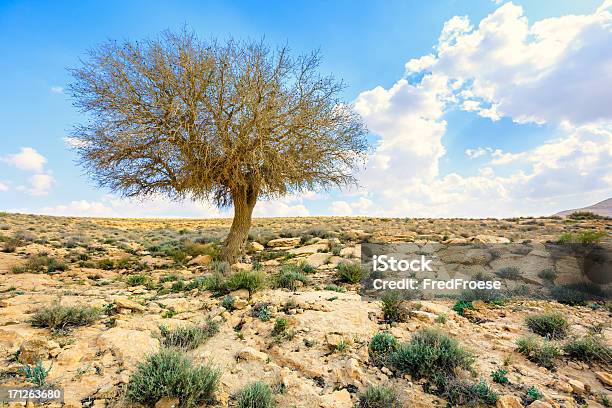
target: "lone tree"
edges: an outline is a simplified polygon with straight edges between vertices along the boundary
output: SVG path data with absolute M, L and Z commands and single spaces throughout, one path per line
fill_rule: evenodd
M 210 200 L 220 207 L 234 205 L 234 216 L 231 228 L 223 246 L 222 257 L 233 264 L 240 256 L 248 235 L 253 210 L 258 198 L 271 198 L 302 190 L 344 185 L 356 181 L 350 173 L 367 151 L 365 126 L 352 107 L 338 99 L 343 83 L 318 73 L 320 59 L 318 53 L 292 57 L 286 47 L 272 50 L 260 42 L 200 41 L 190 32 L 172 33 L 166 32 L 157 39 L 140 42 L 108 42 L 92 50 L 79 68 L 71 70 L 74 80 L 70 88 L 76 106 L 89 115 L 89 122 L 75 128 L 73 133 L 81 163 L 98 185 L 128 197 L 144 197 L 160 193 L 176 199 Z

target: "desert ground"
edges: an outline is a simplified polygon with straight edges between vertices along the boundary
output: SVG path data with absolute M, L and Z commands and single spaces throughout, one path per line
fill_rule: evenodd
M 359 269 L 351 266 L 358 263 L 362 242 L 441 242 L 458 245 L 465 243 L 521 243 L 536 252 L 546 242 L 595 230 L 604 241 L 612 228 L 610 219 L 519 218 L 511 219 L 392 219 L 360 217 L 254 219 L 249 238 L 248 251 L 241 263 L 230 265 L 217 261 L 219 243 L 229 229 L 231 219 L 108 219 L 55 217 L 1 213 L 0 222 L 0 386 L 51 385 L 65 390 L 65 407 L 172 406 L 204 405 L 182 398 L 155 398 L 154 390 L 135 389 L 138 369 L 155 353 L 168 349 L 185 356 L 192 366 L 213 367 L 219 382 L 205 404 L 218 407 L 246 406 L 244 388 L 257 380 L 267 384 L 277 407 L 379 407 L 372 398 L 368 406 L 367 390 L 379 386 L 392 391 L 398 397 L 386 406 L 425 407 L 455 405 L 488 405 L 502 407 L 612 407 L 612 307 L 605 296 L 592 301 L 557 299 L 548 295 L 553 286 L 572 283 L 565 277 L 541 270 L 521 271 L 514 277 L 513 295 L 496 302 L 479 299 L 410 299 L 391 304 L 379 300 L 363 301 L 359 294 Z M 432 366 L 430 371 L 401 363 L 400 349 L 424 330 L 453 338 L 471 360 L 454 368 L 456 386 L 439 391 L 434 375 L 444 371 Z M 373 345 L 374 336 L 394 337 L 387 356 Z M 494 274 L 512 257 L 500 255 L 485 271 Z M 531 323 L 539 317 L 560 330 L 552 334 Z M 189 328 L 198 328 L 196 337 L 187 335 Z M 545 319 L 554 314 L 557 324 Z

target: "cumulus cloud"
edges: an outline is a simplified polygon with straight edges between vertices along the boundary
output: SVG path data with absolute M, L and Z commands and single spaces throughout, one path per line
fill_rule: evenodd
M 29 186 L 19 186 L 17 189 L 25 192 L 33 196 L 44 196 L 48 195 L 55 181 L 52 175 L 48 174 L 35 174 L 29 178 Z
M 47 162 L 47 159 L 33 148 L 29 147 L 22 147 L 19 153 L 7 155 L 1 158 L 2 161 L 13 166 L 23 170 L 37 172 L 42 172 L 44 164 Z
M 336 215 L 347 216 L 352 214 L 352 208 L 347 201 L 334 201 L 332 202 L 331 211 L 333 215 Z
M 64 93 L 64 88 L 61 86 L 52 86 L 50 89 L 52 93 L 60 94 Z
M 378 87 L 361 93 L 354 103 L 370 129 L 381 138 L 368 161 L 368 168 L 360 177 L 362 186 L 371 194 L 376 193 L 374 212 L 378 215 L 460 216 L 501 216 L 551 213 L 561 208 L 581 194 L 584 199 L 605 197 L 612 194 L 610 179 L 612 158 L 612 112 L 608 108 L 612 103 L 612 49 L 608 45 L 612 40 L 612 1 L 608 0 L 592 14 L 579 16 L 571 15 L 541 20 L 530 25 L 520 6 L 508 2 L 475 25 L 466 17 L 456 16 L 447 21 L 443 27 L 434 53 L 406 62 L 406 75 L 389 88 Z M 481 168 L 478 175 L 466 176 L 456 173 L 440 175 L 439 162 L 446 152 L 442 141 L 446 131 L 445 113 L 452 110 L 464 110 L 495 121 L 507 116 L 519 125 L 525 123 L 547 124 L 558 132 L 558 138 L 529 151 L 510 152 L 491 146 L 465 150 L 469 158 L 490 157 L 488 166 Z M 511 165 L 516 167 L 504 177 L 497 176 L 491 166 L 502 167 Z M 419 81 L 408 80 L 420 73 Z

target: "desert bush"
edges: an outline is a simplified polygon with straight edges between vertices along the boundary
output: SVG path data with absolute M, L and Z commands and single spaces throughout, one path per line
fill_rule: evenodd
M 269 308 L 269 304 L 265 303 L 257 303 L 252 307 L 251 312 L 251 316 L 258 318 L 263 321 L 268 321 L 271 317 L 271 313 Z
M 525 321 L 528 328 L 533 332 L 549 339 L 561 339 L 565 337 L 568 331 L 569 326 L 567 320 L 562 314 L 555 312 L 549 312 L 526 317 Z
M 493 382 L 504 385 L 509 383 L 509 380 L 507 376 L 508 372 L 507 370 L 503 369 L 499 368 L 501 369 L 496 370 L 491 373 L 491 377 L 493 381 Z
M 581 244 L 585 245 L 594 244 L 598 243 L 601 239 L 607 236 L 607 233 L 604 231 L 586 230 L 575 233 L 565 233 L 561 235 L 557 242 L 561 244 Z
M 46 369 L 40 360 L 34 365 L 24 364 L 20 369 L 27 381 L 31 382 L 33 384 L 38 387 L 42 387 L 46 383 L 46 379 L 51 368 Z
M 537 276 L 546 281 L 552 282 L 556 279 L 557 275 L 557 274 L 554 270 L 549 268 L 550 269 L 545 269 L 541 271 L 540 271 Z
M 605 293 L 601 288 L 601 287 L 593 283 L 587 282 L 582 283 L 578 283 L 561 285 L 552 287 L 550 292 L 552 297 L 560 303 L 574 306 L 579 305 L 585 305 L 587 301 L 595 299 L 600 299 L 605 297 Z
M 231 291 L 242 289 L 246 289 L 251 294 L 262 288 L 266 286 L 266 276 L 264 272 L 258 271 L 239 271 L 229 277 L 227 281 L 227 288 Z
M 504 267 L 497 271 L 496 274 L 501 278 L 511 280 L 517 280 L 521 275 L 519 268 L 515 267 Z
M 138 286 L 145 285 L 148 281 L 148 277 L 144 275 L 134 274 L 136 275 L 129 275 L 126 279 L 126 283 L 130 286 Z
M 233 296 L 229 295 L 228 295 L 224 297 L 221 303 L 221 306 L 225 308 L 225 309 L 229 311 L 232 311 L 236 308 L 234 307 L 235 299 Z
M 396 339 L 392 334 L 385 332 L 375 334 L 371 339 L 369 345 L 368 350 L 371 361 L 376 365 L 384 365 L 388 363 L 389 356 L 396 350 L 399 345 Z
M 471 353 L 463 349 L 455 339 L 441 332 L 434 329 L 424 329 L 415 333 L 409 343 L 402 344 L 392 353 L 390 358 L 393 365 L 398 371 L 411 374 L 413 378 L 417 379 L 424 378 L 431 379 L 440 375 L 447 375 L 460 368 L 467 369 L 471 368 L 474 358 Z
M 554 368 L 556 364 L 556 360 L 561 354 L 558 348 L 547 340 L 542 340 L 534 336 L 527 336 L 517 340 L 517 351 L 525 356 L 529 360 L 543 367 L 550 369 Z
M 439 390 L 437 394 L 448 401 L 448 406 L 472 406 L 495 405 L 499 398 L 499 394 L 493 390 L 489 384 L 482 379 L 477 384 L 470 381 L 459 379 L 453 376 L 450 376 L 438 381 Z
M 609 365 L 612 364 L 612 348 L 605 345 L 603 338 L 598 335 L 589 335 L 579 338 L 575 338 L 569 341 L 563 346 L 563 350 L 570 358 L 588 362 L 601 362 Z
M 273 408 L 277 406 L 274 400 L 273 394 L 270 388 L 266 383 L 258 381 L 245 386 L 242 390 L 240 390 L 236 396 L 236 400 L 238 408 Z
M 334 284 L 327 284 L 323 289 L 325 290 L 337 292 L 342 293 L 346 292 L 346 289 L 342 287 L 338 286 Z
M 37 255 L 31 255 L 23 266 L 17 266 L 12 268 L 12 273 L 53 273 L 57 271 L 65 271 L 69 269 L 67 264 L 47 255 L 43 254 L 39 254 Z
M 542 399 L 544 397 L 543 393 L 538 390 L 535 386 L 530 386 L 526 391 L 524 399 L 524 401 L 526 405 L 530 404 L 534 401 Z
M 99 269 L 106 270 L 110 270 L 114 269 L 115 265 L 115 264 L 113 260 L 108 258 L 104 258 L 97 261 L 97 266 Z
M 576 220 L 592 220 L 605 219 L 609 219 L 609 217 L 603 216 L 590 211 L 575 211 L 568 216 L 568 218 Z
M 223 275 L 219 273 L 216 273 L 211 276 L 205 277 L 204 280 L 204 285 L 203 285 L 206 289 L 211 291 L 215 296 L 220 296 L 225 294 L 229 292 L 229 288 L 228 287 L 227 282 Z
M 396 392 L 391 388 L 383 386 L 371 386 L 357 396 L 358 400 L 354 407 L 358 408 L 401 408 L 402 405 Z
M 287 264 L 282 266 L 280 271 L 274 278 L 274 287 L 279 288 L 285 288 L 294 291 L 297 287 L 295 283 L 297 281 L 301 282 L 304 284 L 306 284 L 308 280 L 306 276 L 302 273 L 299 266 Z
M 35 327 L 48 328 L 54 331 L 65 331 L 75 327 L 88 325 L 94 322 L 100 316 L 100 311 L 96 308 L 80 305 L 64 306 L 54 302 L 51 306 L 44 307 L 35 312 L 30 321 L 31 325 Z
M 201 345 L 216 334 L 219 330 L 218 324 L 210 320 L 203 326 L 187 326 L 179 327 L 173 330 L 169 330 L 164 326 L 160 327 L 160 331 L 162 336 L 162 342 L 165 347 L 176 347 L 188 350 L 194 349 Z
M 458 300 L 455 304 L 452 309 L 458 313 L 459 315 L 463 316 L 466 309 L 470 309 L 473 310 L 474 308 L 472 301 L 462 300 Z
M 403 293 L 399 291 L 385 291 L 381 297 L 382 307 L 383 314 L 386 321 L 391 322 L 400 322 L 408 320 L 407 312 L 407 308 L 405 306 L 406 301 L 403 296 Z
M 353 284 L 361 282 L 363 276 L 363 272 L 360 264 L 356 263 L 340 263 L 337 267 L 338 275 L 341 281 L 348 283 Z
M 218 369 L 205 365 L 194 367 L 187 356 L 181 351 L 177 349 L 162 349 L 159 353 L 149 356 L 144 362 L 139 364 L 138 368 L 131 376 L 127 387 L 126 396 L 129 401 L 141 403 L 152 407 L 161 397 L 176 397 L 180 399 L 180 406 L 185 408 L 199 406 L 211 402 L 219 381 L 220 373 Z

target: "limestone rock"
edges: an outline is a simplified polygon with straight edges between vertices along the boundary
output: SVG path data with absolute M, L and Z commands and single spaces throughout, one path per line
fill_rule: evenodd
M 306 263 L 316 268 L 323 265 L 328 261 L 331 256 L 331 254 L 327 253 L 313 253 L 306 258 Z
M 117 298 L 114 300 L 115 306 L 119 309 L 125 309 L 130 310 L 137 311 L 141 312 L 145 310 L 145 307 L 141 305 L 136 302 L 126 298 Z
M 590 391 L 590 387 L 582 382 L 578 380 L 574 379 L 570 379 L 568 382 L 571 387 L 576 394 L 583 395 L 588 394 Z
M 352 406 L 351 398 L 350 393 L 345 389 L 335 391 L 330 394 L 322 395 L 321 400 L 322 404 L 321 405 L 322 408 L 351 408 Z
M 281 238 L 275 239 L 268 241 L 267 246 L 272 248 L 285 247 L 293 248 L 300 244 L 301 238 L 299 237 L 293 237 L 291 238 Z
M 265 362 L 269 359 L 268 354 L 257 350 L 251 347 L 246 347 L 236 354 L 237 359 L 242 359 L 248 361 L 258 361 Z
M 25 341 L 20 345 L 19 352 L 18 361 L 22 363 L 29 364 L 35 364 L 37 361 L 47 359 L 48 355 L 48 344 L 47 340 L 33 338 Z
M 250 263 L 245 263 L 239 262 L 231 265 L 232 269 L 238 271 L 251 271 L 253 267 L 254 266 Z
M 102 350 L 111 350 L 116 357 L 126 366 L 133 367 L 139 362 L 143 360 L 147 355 L 155 353 L 159 350 L 160 345 L 158 339 L 152 338 L 149 331 L 133 330 L 123 328 L 115 327 L 104 332 L 98 337 L 97 342 L 98 347 Z
M 294 248 L 287 251 L 288 253 L 296 255 L 309 254 L 314 254 L 322 251 L 326 251 L 330 248 L 328 243 L 323 243 L 319 242 L 314 244 L 302 246 L 303 247 Z
M 504 395 L 499 398 L 496 404 L 496 408 L 523 408 L 523 406 L 519 397 L 511 395 Z
M 249 244 L 251 250 L 257 252 L 262 251 L 264 250 L 264 246 L 261 244 L 255 241 L 254 241 Z
M 209 255 L 203 254 L 204 255 L 199 255 L 192 259 L 187 264 L 191 266 L 196 265 L 207 265 L 211 263 L 213 258 Z
M 598 371 L 600 372 L 595 372 L 595 375 L 602 384 L 612 387 L 612 374 L 608 372 Z

